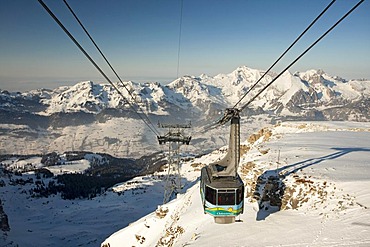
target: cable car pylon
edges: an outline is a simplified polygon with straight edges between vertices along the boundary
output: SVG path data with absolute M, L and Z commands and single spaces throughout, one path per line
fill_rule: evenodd
M 187 128 L 191 128 L 191 123 L 187 124 L 164 124 L 158 123 L 158 128 L 168 128 L 168 133 L 162 136 L 157 136 L 158 141 L 160 145 L 168 144 L 168 173 L 166 177 L 164 192 L 163 204 L 167 203 L 170 199 L 173 193 L 179 192 L 181 189 L 181 183 L 180 164 L 181 160 L 180 155 L 180 145 L 183 144 L 189 145 L 192 136 L 185 136 L 183 129 Z M 173 173 L 175 174 L 173 177 Z

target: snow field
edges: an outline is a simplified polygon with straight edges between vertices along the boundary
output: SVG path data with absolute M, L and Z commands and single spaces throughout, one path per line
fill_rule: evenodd
M 258 131 L 251 131 L 251 128 L 242 128 L 243 135 L 241 164 L 239 171 L 246 185 L 245 213 L 240 216 L 240 222 L 234 224 L 222 225 L 215 224 L 212 217 L 203 213 L 199 191 L 199 177 L 201 167 L 223 157 L 226 153 L 227 146 L 182 164 L 181 170 L 183 190 L 176 198 L 158 209 L 163 200 L 165 171 L 148 176 L 136 178 L 115 186 L 104 194 L 90 200 L 63 200 L 58 196 L 34 199 L 21 191 L 28 191 L 30 184 L 0 187 L 0 194 L 5 212 L 8 216 L 11 229 L 6 239 L 6 244 L 11 243 L 21 246 L 94 246 L 137 246 L 370 246 L 369 228 L 370 216 L 370 180 L 369 153 L 370 123 L 334 122 L 286 122 Z M 262 197 L 268 176 L 272 174 L 281 174 L 277 182 L 284 185 L 284 193 L 281 199 L 282 206 L 280 210 L 267 202 L 254 198 L 259 176 L 260 178 L 259 189 Z M 22 162 L 37 165 L 40 161 L 30 159 Z M 34 177 L 34 174 L 25 174 L 23 178 Z M 227 127 L 224 138 L 228 138 Z M 8 185 L 8 180 L 3 178 Z
M 161 219 L 154 212 L 135 222 L 106 239 L 101 246 L 122 246 L 122 241 L 129 246 L 343 246 L 368 246 L 370 242 L 369 226 L 370 218 L 368 211 L 370 203 L 370 166 L 368 162 L 370 157 L 369 143 L 370 137 L 369 124 L 338 122 L 316 122 L 306 123 L 292 122 L 281 124 L 257 134 L 249 141 L 242 143 L 248 150 L 241 159 L 240 173 L 246 184 L 246 197 L 244 214 L 240 216 L 241 222 L 227 225 L 214 224 L 212 217 L 203 213 L 199 192 L 199 182 L 195 179 L 199 174 L 200 167 L 222 157 L 226 151 L 216 151 L 191 162 L 183 164 L 183 176 L 192 181 L 190 187 L 185 186 L 185 191 L 174 200 L 162 207 L 169 211 Z M 282 205 L 280 210 L 269 203 L 253 198 L 258 178 L 262 180 L 274 173 L 280 175 L 279 183 L 284 185 L 284 192 L 281 198 Z M 144 226 L 150 221 L 150 228 Z M 134 236 L 141 235 L 139 239 Z M 267 184 L 262 182 L 262 187 Z

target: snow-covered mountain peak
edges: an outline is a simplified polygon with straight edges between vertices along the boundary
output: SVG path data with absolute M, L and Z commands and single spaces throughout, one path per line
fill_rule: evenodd
M 294 75 L 296 75 L 299 77 L 304 81 L 309 83 L 313 85 L 318 84 L 323 84 L 323 85 L 331 87 L 335 85 L 335 83 L 344 83 L 348 82 L 344 79 L 338 76 L 331 76 L 321 69 L 315 70 L 316 69 L 312 69 L 305 72 L 298 72 Z
M 312 69 L 305 72 L 298 72 L 297 75 L 298 76 L 303 80 L 312 84 L 317 84 L 321 83 L 322 79 L 322 75 L 325 73 L 321 70 L 316 70 Z
M 208 76 L 203 78 L 190 76 L 183 76 L 168 85 L 168 88 L 188 99 L 189 99 L 193 106 L 193 107 L 208 108 L 211 102 L 219 104 L 225 104 L 224 100 L 222 96 L 222 90 L 219 88 L 209 84 L 204 83 L 213 80 Z
M 110 102 L 111 95 L 108 93 L 113 91 L 109 85 L 99 84 L 95 84 L 91 81 L 83 81 L 85 82 L 80 82 L 70 87 L 65 87 L 58 93 L 52 96 L 51 100 L 46 100 L 43 102 L 49 105 L 47 113 L 62 112 L 75 112 L 79 111 L 90 112 L 98 112 L 104 107 L 108 107 Z M 116 102 L 115 106 L 119 106 L 119 102 Z M 124 103 L 123 98 L 118 100 Z
M 24 93 L 11 93 L 4 91 L 0 92 L 0 107 L 9 111 L 32 111 L 42 115 L 49 115 L 59 112 L 83 112 L 96 114 L 107 108 L 122 110 L 130 109 L 127 101 L 134 105 L 139 105 L 145 112 L 157 115 L 186 114 L 193 116 L 200 114 L 204 116 L 219 114 L 222 110 L 235 104 L 246 95 L 241 105 L 251 99 L 276 77 L 277 73 L 269 72 L 259 81 L 265 71 L 251 68 L 245 66 L 241 66 L 227 74 L 219 74 L 215 76 L 209 76 L 205 74 L 198 76 L 183 76 L 164 86 L 156 82 L 139 83 L 131 81 L 115 84 L 120 92 L 119 94 L 111 84 L 100 84 L 89 81 L 80 82 L 72 86 L 63 86 L 50 91 L 44 90 L 36 90 Z M 337 76 L 328 75 L 325 71 L 319 69 L 302 72 L 297 72 L 293 75 L 288 70 L 250 104 L 250 109 L 256 109 L 252 114 L 263 113 L 273 113 L 285 116 L 312 116 L 316 119 L 315 111 L 319 111 L 330 119 L 337 119 L 338 112 L 334 113 L 333 107 L 341 106 L 342 115 L 341 119 L 347 119 L 350 114 L 355 119 L 369 119 L 367 107 L 357 107 L 357 103 L 369 97 L 370 93 L 369 80 L 355 80 L 347 81 Z M 246 94 L 258 80 L 259 84 L 247 95 Z M 349 107 L 354 110 L 346 109 L 342 107 Z M 355 103 L 349 106 L 348 103 Z
M 241 66 L 232 72 L 228 74 L 220 74 L 214 77 L 217 81 L 218 80 L 225 82 L 225 79 L 231 83 L 229 84 L 236 86 L 241 84 L 245 84 L 246 81 L 250 84 L 256 82 L 262 75 L 263 74 L 261 70 L 253 69 L 246 66 Z
M 370 87 L 363 85 L 363 83 L 357 80 L 348 81 L 338 76 L 332 76 L 326 73 L 322 70 L 307 70 L 309 71 L 296 73 L 297 76 L 317 93 L 318 97 L 318 100 L 326 102 L 335 101 L 339 99 L 344 99 L 352 101 L 359 99 L 365 95 L 369 95 L 369 91 L 364 89 Z
M 202 80 L 206 80 L 210 78 L 210 76 L 206 74 L 202 73 L 204 74 L 202 74 L 198 77 Z
M 173 88 L 173 89 L 177 88 L 192 87 L 196 86 L 197 85 L 199 86 L 201 78 L 193 77 L 195 76 L 191 76 L 185 75 L 187 76 L 183 76 L 175 80 L 169 84 L 168 85 L 169 88 Z
M 288 71 L 286 71 L 279 77 L 271 87 L 276 90 L 280 93 L 284 93 L 288 91 L 293 91 L 291 90 L 297 91 L 301 89 L 305 91 L 308 91 L 308 87 L 300 80 L 300 78 L 294 75 Z
M 51 95 L 50 95 L 53 91 L 49 89 L 40 88 L 42 89 L 37 89 L 29 91 L 29 92 L 24 93 L 22 94 L 26 97 L 30 97 L 28 98 L 35 96 L 39 97 L 40 99 L 44 99 L 44 98 L 48 99 L 51 98 Z

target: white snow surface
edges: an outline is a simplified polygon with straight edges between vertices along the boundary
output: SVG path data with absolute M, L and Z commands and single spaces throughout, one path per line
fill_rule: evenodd
M 2 246 L 111 246 L 290 246 L 370 246 L 370 123 L 342 122 L 286 122 L 265 129 L 264 133 L 271 133 L 270 138 L 242 139 L 242 147 L 248 147 L 249 151 L 242 154 L 239 172 L 246 185 L 245 209 L 238 222 L 231 224 L 216 224 L 212 217 L 203 213 L 199 190 L 200 167 L 225 156 L 227 146 L 181 164 L 181 172 L 183 189 L 172 201 L 161 206 L 163 198 L 165 171 L 142 177 L 137 177 L 122 184 L 118 184 L 104 194 L 90 200 L 62 200 L 59 195 L 46 198 L 31 198 L 26 192 L 30 185 L 0 187 L 0 196 L 4 210 L 8 217 L 11 230 L 0 241 Z M 257 202 L 247 194 L 253 189 L 252 183 L 259 175 L 278 172 L 287 174 L 283 181 L 287 188 L 295 189 L 285 208 L 277 211 L 260 209 Z M 32 174 L 25 174 L 23 178 L 32 177 Z M 28 159 L 36 164 L 39 160 Z M 158 217 L 161 210 L 164 218 Z M 3 177 L 4 182 L 9 183 L 7 178 Z
M 273 172 L 279 171 L 288 175 L 284 180 L 286 187 L 295 188 L 296 199 L 302 196 L 302 190 L 307 201 L 301 200 L 296 209 L 292 209 L 292 204 L 288 204 L 284 210 L 275 211 L 260 209 L 256 201 L 250 198 L 245 198 L 245 209 L 238 222 L 233 224 L 215 224 L 212 217 L 203 213 L 199 190 L 199 167 L 192 165 L 198 163 L 207 164 L 223 155 L 223 151 L 216 151 L 182 166 L 182 177 L 187 180 L 183 193 L 177 195 L 177 198 L 113 234 L 102 243 L 101 247 L 128 246 L 370 246 L 370 162 L 370 125 L 346 122 L 316 122 L 306 123 L 292 122 L 279 125 L 272 129 L 272 137 L 265 142 L 262 137 L 252 144 L 247 142 L 243 144 L 251 148 L 241 159 L 240 171 L 249 162 L 253 162 L 258 169 L 254 171 Z M 244 180 L 247 181 L 253 174 L 253 169 L 247 173 L 240 172 Z M 163 218 L 159 217 L 159 211 L 168 211 Z M 246 191 L 251 189 L 246 183 Z M 266 154 L 260 150 L 269 150 Z M 298 183 L 302 180 L 307 183 Z M 310 191 L 306 190 L 309 185 Z
M 42 157 L 31 157 L 33 158 L 21 159 L 17 158 L 13 158 L 6 160 L 2 162 L 3 166 L 8 170 L 15 171 L 33 171 L 34 169 L 43 168 L 47 169 L 53 173 L 54 175 L 58 175 L 68 173 L 82 173 L 90 167 L 90 159 L 87 157 L 84 159 L 72 161 L 61 160 L 61 165 L 49 166 L 45 167 L 45 166 L 41 161 Z

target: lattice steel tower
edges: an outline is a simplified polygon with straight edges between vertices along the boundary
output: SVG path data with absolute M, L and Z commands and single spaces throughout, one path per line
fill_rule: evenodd
M 163 204 L 167 203 L 170 199 L 172 194 L 181 190 L 181 186 L 180 163 L 181 160 L 180 155 L 180 145 L 183 144 L 189 145 L 192 136 L 185 136 L 183 129 L 187 128 L 191 128 L 191 123 L 187 124 L 162 124 L 158 123 L 158 128 L 168 128 L 168 133 L 163 136 L 157 136 L 158 141 L 160 145 L 168 143 L 168 173 L 166 178 L 165 185 Z

